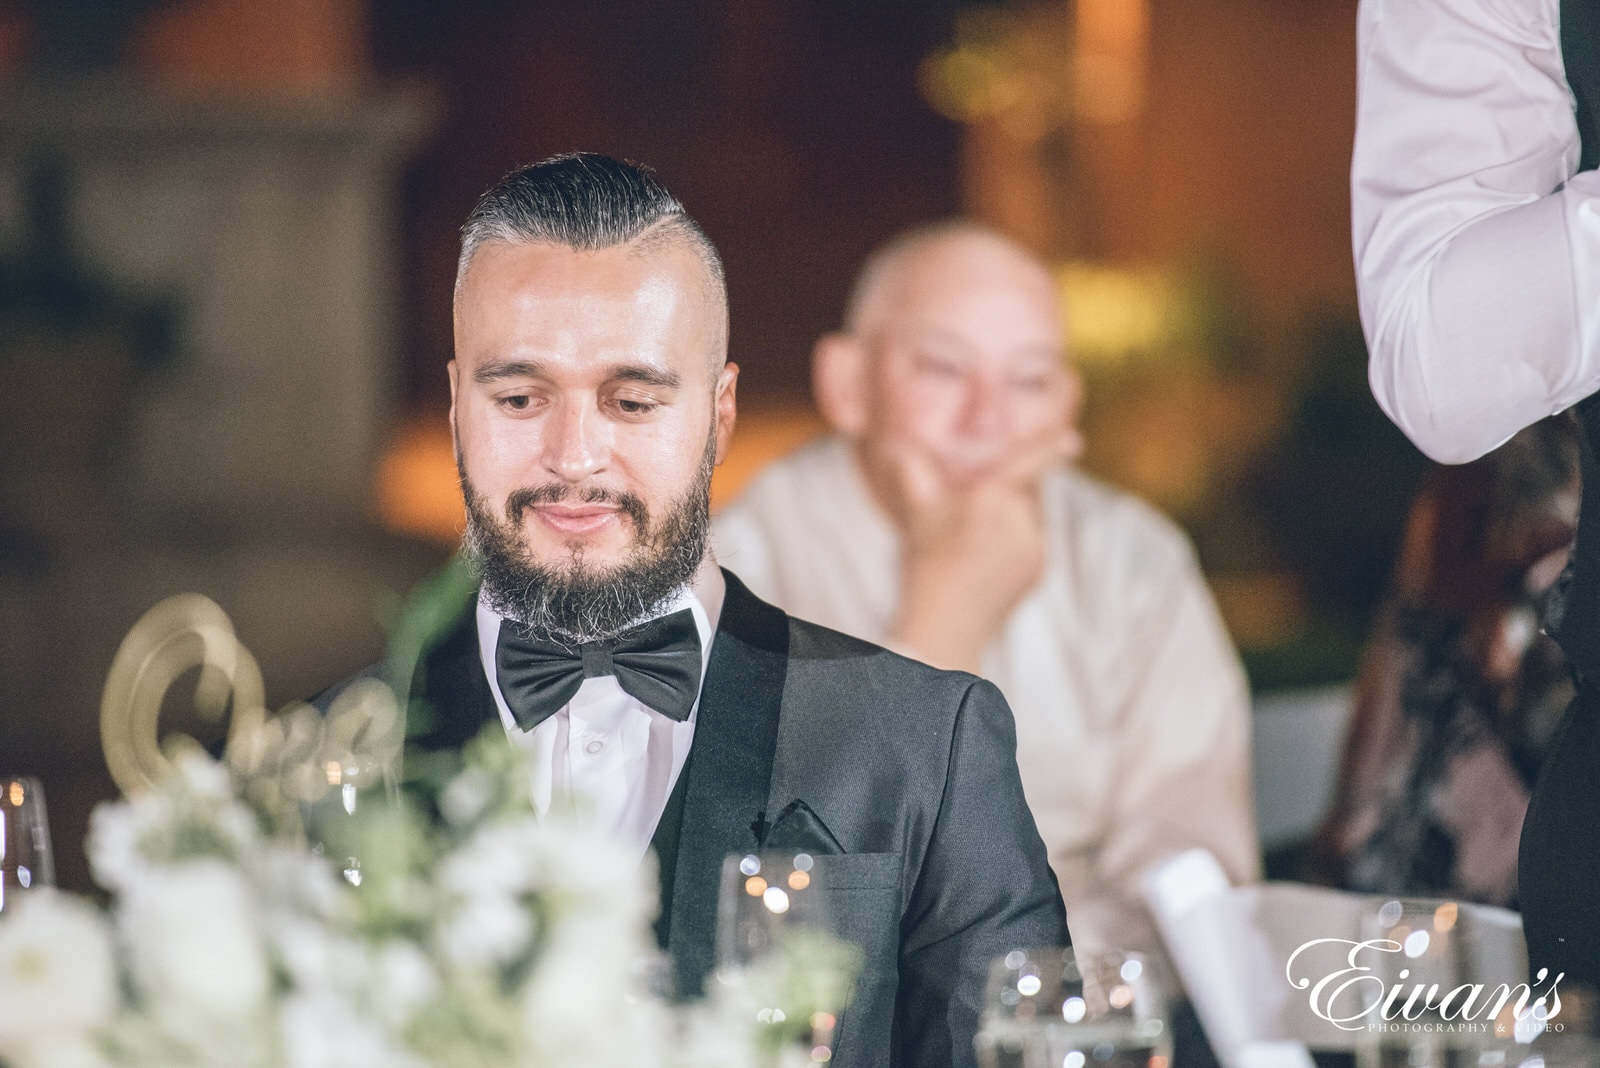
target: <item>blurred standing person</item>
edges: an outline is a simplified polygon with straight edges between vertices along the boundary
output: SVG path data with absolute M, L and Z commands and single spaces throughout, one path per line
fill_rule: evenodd
M 1348 889 L 1378 893 L 1460 897 L 1505 906 L 1516 905 L 1517 845 L 1531 788 L 1573 689 L 1560 648 L 1538 630 L 1538 607 L 1566 563 L 1579 507 L 1576 428 L 1567 418 L 1536 423 L 1486 458 L 1465 465 L 1434 469 L 1412 508 L 1395 579 L 1365 656 L 1333 810 L 1318 839 L 1316 875 Z
M 1370 379 L 1380 405 L 1425 453 L 1444 463 L 1478 458 L 1538 419 L 1575 406 L 1587 445 L 1581 452 L 1584 482 L 1600 487 L 1593 450 L 1600 436 L 1600 176 L 1593 171 L 1600 158 L 1600 10 L 1575 0 L 1534 0 L 1514 5 L 1461 0 L 1361 0 L 1358 37 L 1358 118 L 1352 168 L 1353 239 L 1362 316 L 1371 354 Z M 1531 961 L 1580 983 L 1600 986 L 1600 513 L 1580 523 L 1568 577 L 1559 587 L 1546 623 L 1572 664 L 1579 690 L 1533 793 L 1522 834 L 1519 889 Z
M 835 433 L 770 466 L 717 521 L 713 544 L 759 593 L 788 609 L 942 667 L 979 672 L 998 684 L 1015 713 L 1023 787 L 1059 880 L 1075 945 L 1160 952 L 1156 933 L 1140 901 L 1138 879 L 1147 865 L 1173 851 L 1199 846 L 1213 851 L 1235 881 L 1251 881 L 1260 870 L 1249 779 L 1249 708 L 1246 681 L 1184 535 L 1149 506 L 1073 471 L 1080 382 L 1067 363 L 1055 282 L 1043 265 L 1002 236 L 971 223 L 952 221 L 903 234 L 869 257 L 854 285 L 842 330 L 818 340 L 813 380 L 818 404 Z

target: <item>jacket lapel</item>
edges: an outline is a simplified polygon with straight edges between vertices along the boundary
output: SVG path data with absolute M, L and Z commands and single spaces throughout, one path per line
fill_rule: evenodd
M 697 996 L 715 961 L 716 913 L 723 857 L 758 849 L 764 828 L 788 654 L 788 621 L 783 612 L 757 599 L 735 576 L 724 570 L 726 594 L 699 703 L 691 752 L 656 835 L 655 845 L 662 860 L 662 923 L 657 926 L 674 960 L 679 996 Z M 681 812 L 673 812 L 681 792 Z
M 407 749 L 431 752 L 458 750 L 498 717 L 492 693 L 481 664 L 475 614 L 476 600 L 473 596 L 447 629 L 426 645 L 413 670 L 407 713 Z

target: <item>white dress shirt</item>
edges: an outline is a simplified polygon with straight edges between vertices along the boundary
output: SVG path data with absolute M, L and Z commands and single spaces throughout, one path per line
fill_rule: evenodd
M 510 738 L 529 753 L 533 805 L 541 818 L 554 805 L 569 809 L 585 825 L 637 844 L 641 855 L 646 851 L 690 750 L 698 711 L 698 692 L 689 716 L 682 723 L 669 718 L 623 691 L 614 675 L 585 679 L 570 702 L 530 731 L 521 730 L 506 702 L 497 679 L 496 650 L 503 617 L 479 600 L 476 615 L 481 662 L 503 724 Z M 726 587 L 719 568 L 708 553 L 691 586 L 648 618 L 658 618 L 687 607 L 701 639 L 702 687 Z
M 1015 715 L 1022 786 L 1060 885 L 1074 942 L 1081 946 L 1157 950 L 1160 945 L 1141 902 L 1139 878 L 1147 865 L 1173 851 L 1198 846 L 1212 850 L 1236 882 L 1252 881 L 1259 873 L 1249 771 L 1249 702 L 1243 673 L 1183 534 L 1146 504 L 1072 471 L 1060 471 L 1046 482 L 1047 564 L 1042 583 L 1016 608 L 983 658 L 983 674 L 999 686 Z M 768 467 L 715 522 L 713 540 L 718 557 L 757 594 L 797 616 L 883 644 L 899 595 L 899 537 L 872 499 L 846 443 L 825 438 Z
M 1600 172 L 1578 174 L 1579 142 L 1560 46 L 1558 0 L 1362 0 L 1359 11 L 1358 117 L 1352 168 L 1352 221 L 1361 313 L 1370 349 L 1370 382 L 1379 404 L 1424 452 L 1442 462 L 1465 462 L 1493 449 L 1523 427 L 1569 407 L 1600 388 Z

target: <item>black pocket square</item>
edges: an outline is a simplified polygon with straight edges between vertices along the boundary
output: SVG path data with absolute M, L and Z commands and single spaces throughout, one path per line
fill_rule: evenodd
M 820 818 L 803 800 L 795 799 L 785 806 L 773 821 L 764 825 L 764 833 L 758 835 L 761 850 L 788 850 L 808 852 L 820 855 L 837 855 L 847 852 Z

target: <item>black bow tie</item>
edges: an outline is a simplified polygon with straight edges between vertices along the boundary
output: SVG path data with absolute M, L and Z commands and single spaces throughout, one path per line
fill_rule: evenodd
M 501 624 L 496 652 L 496 668 L 502 695 L 522 730 L 529 731 L 569 702 L 586 678 L 615 675 L 622 690 L 649 707 L 679 722 L 687 719 L 696 697 L 702 667 L 700 637 L 690 610 L 684 609 L 629 629 L 614 639 L 565 646 L 533 638 L 522 626 L 508 619 Z

